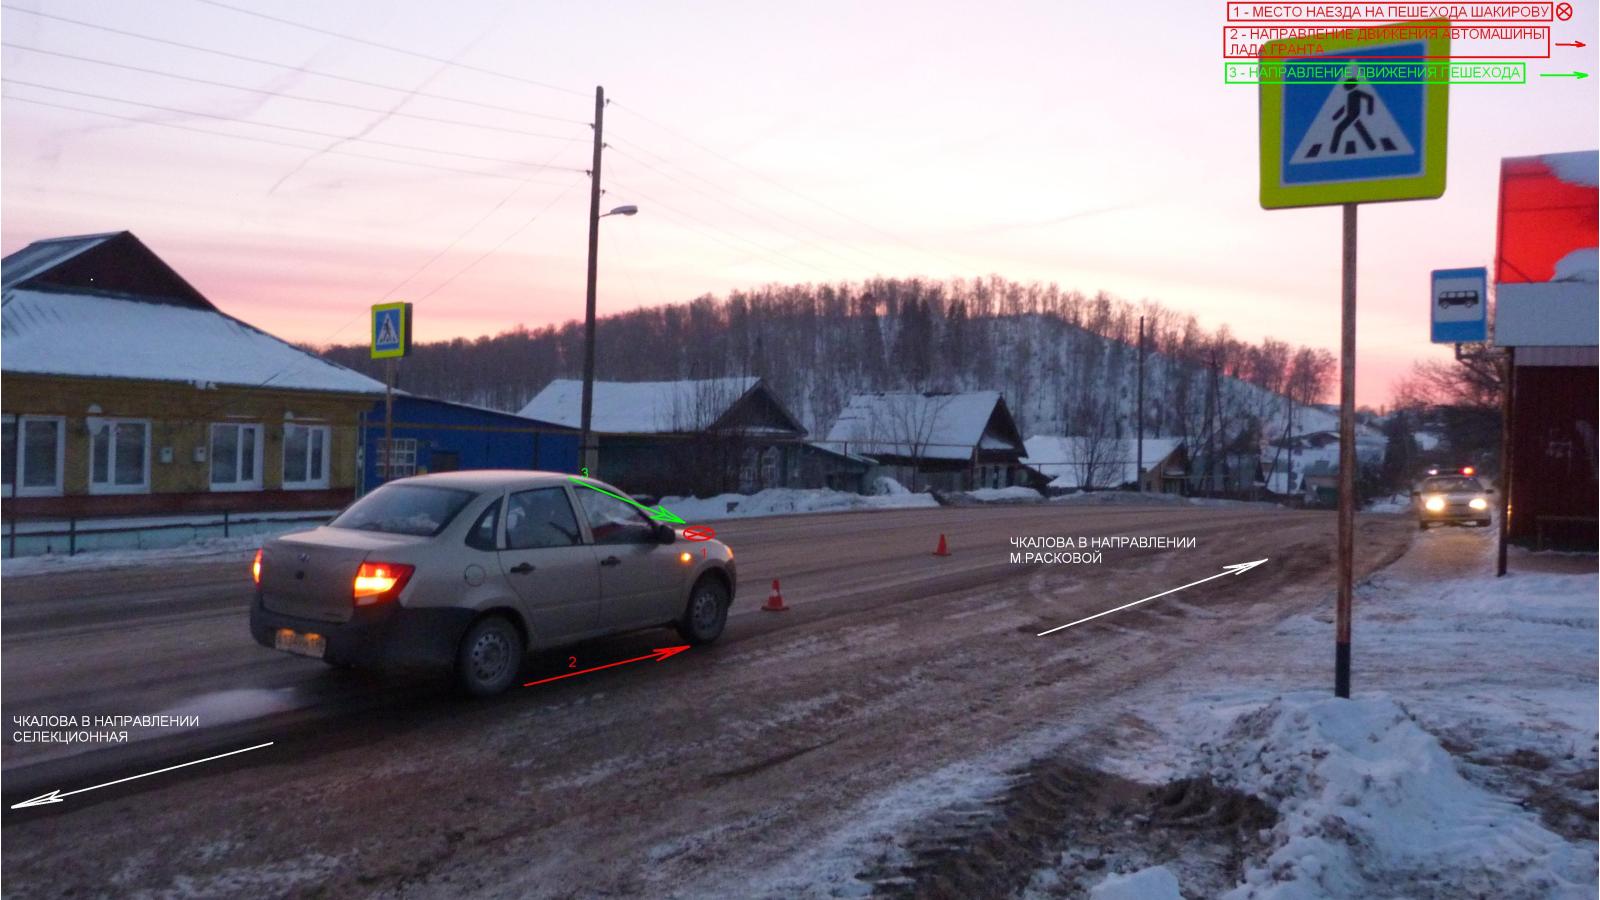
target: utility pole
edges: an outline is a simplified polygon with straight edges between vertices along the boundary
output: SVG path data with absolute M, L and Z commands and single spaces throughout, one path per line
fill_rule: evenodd
M 1136 447 L 1136 478 L 1140 494 L 1145 493 L 1145 471 L 1143 462 L 1144 405 L 1145 345 L 1144 316 L 1140 316 L 1138 336 L 1137 404 L 1136 419 L 1137 424 Z
M 596 337 L 596 290 L 598 239 L 600 211 L 602 150 L 603 146 L 603 116 L 605 103 L 603 87 L 597 86 L 595 96 L 595 115 L 593 125 L 593 158 L 591 172 L 591 202 L 590 206 L 585 325 L 585 347 L 581 409 L 581 465 L 585 475 L 595 478 L 598 474 L 598 456 L 592 426 L 592 410 L 595 373 Z

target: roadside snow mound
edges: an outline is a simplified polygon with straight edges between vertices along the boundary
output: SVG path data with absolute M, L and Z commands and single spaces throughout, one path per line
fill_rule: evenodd
M 1230 900 L 1329 897 L 1398 896 L 1592 897 L 1596 869 L 1591 855 L 1541 827 L 1535 816 L 1463 779 L 1449 753 L 1396 702 L 1382 695 L 1356 700 L 1293 694 L 1236 718 L 1221 741 L 1207 749 L 1212 775 L 1276 804 L 1280 812 L 1270 856 L 1247 869 L 1244 882 L 1224 896 Z
M 1130 873 L 1110 875 L 1089 891 L 1089 900 L 1184 900 L 1177 877 L 1166 866 L 1155 866 Z
M 911 493 L 908 489 L 894 478 L 886 476 L 881 476 L 874 480 L 872 494 L 877 495 L 906 495 Z
M 963 496 L 981 502 L 1038 502 L 1043 500 L 1043 496 L 1036 490 L 1023 486 L 1011 486 L 1003 488 L 990 488 L 980 489 L 964 492 Z
M 929 494 L 893 494 L 869 496 L 825 489 L 808 490 L 776 488 L 761 491 L 753 495 L 725 494 L 705 499 L 677 497 L 664 497 L 659 503 L 689 522 L 745 517 L 847 511 L 851 510 L 936 507 L 939 503 Z

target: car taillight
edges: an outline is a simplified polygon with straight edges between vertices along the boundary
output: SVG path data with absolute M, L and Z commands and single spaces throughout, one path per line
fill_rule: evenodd
M 377 562 L 361 563 L 353 583 L 353 598 L 357 606 L 374 604 L 401 591 L 413 573 L 414 567 L 409 565 Z
M 251 568 L 254 584 L 259 586 L 261 582 L 261 578 L 263 550 L 258 548 L 254 557 Z
M 1475 474 L 1475 468 L 1471 466 L 1466 466 L 1461 469 L 1461 474 L 1464 476 L 1471 476 Z

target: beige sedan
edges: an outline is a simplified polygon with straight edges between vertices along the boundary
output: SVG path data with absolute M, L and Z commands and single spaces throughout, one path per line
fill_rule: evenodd
M 452 668 L 463 690 L 479 696 L 501 692 L 516 681 L 525 653 L 622 631 L 673 625 L 690 644 L 713 642 L 723 630 L 737 583 L 732 551 L 719 541 L 680 542 L 681 533 L 670 524 L 653 521 L 618 489 L 602 482 L 559 473 L 483 470 L 426 475 L 393 481 L 360 498 L 326 526 L 272 538 L 258 552 L 252 569 L 256 587 L 251 616 L 252 637 L 264 646 L 342 666 Z

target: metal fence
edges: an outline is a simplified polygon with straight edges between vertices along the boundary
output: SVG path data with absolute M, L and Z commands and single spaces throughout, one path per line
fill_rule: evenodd
M 26 543 L 24 557 L 62 552 L 55 547 L 58 540 L 68 556 L 90 549 L 148 549 L 171 547 L 208 538 L 221 538 L 272 533 L 302 525 L 325 523 L 334 513 L 325 511 L 289 516 L 223 511 L 219 517 L 209 516 L 210 521 L 180 521 L 117 525 L 116 520 L 103 517 L 75 517 L 66 519 L 61 527 L 22 528 L 23 523 L 13 519 L 6 522 L 4 549 L 6 558 L 18 558 L 19 541 Z M 56 524 L 64 520 L 52 519 L 45 524 Z

